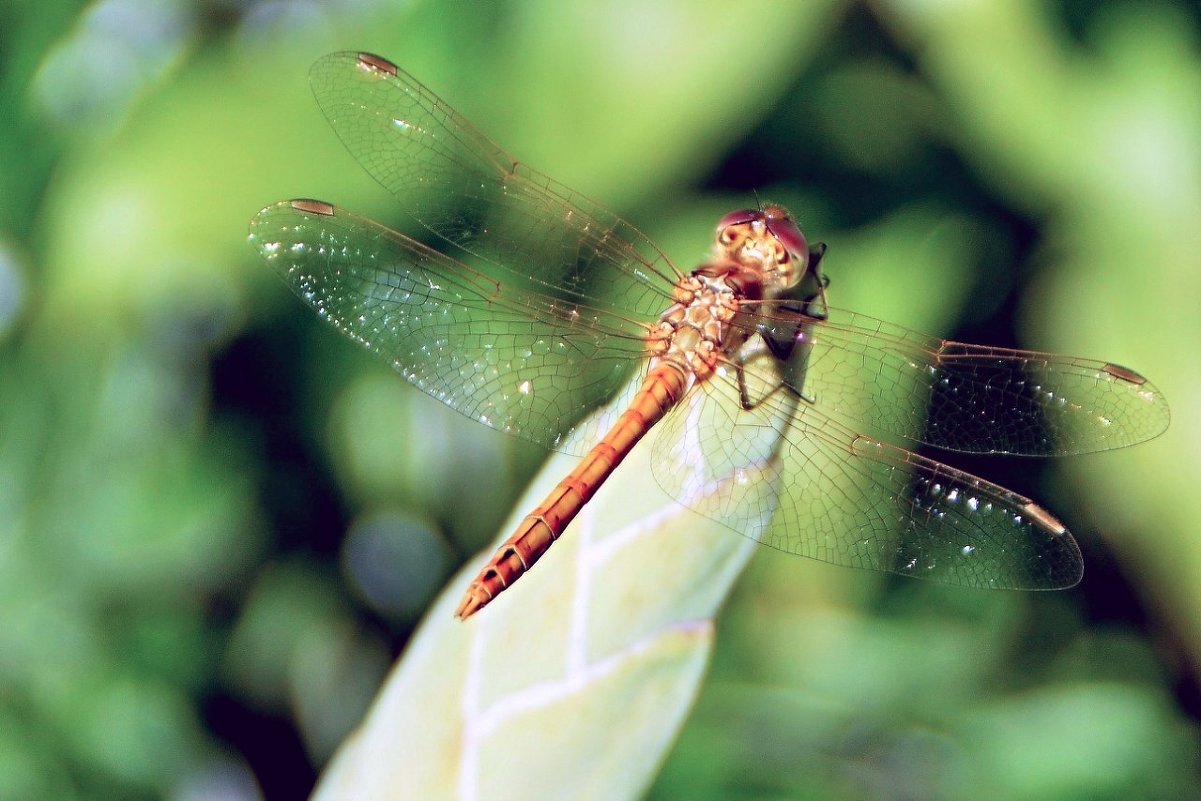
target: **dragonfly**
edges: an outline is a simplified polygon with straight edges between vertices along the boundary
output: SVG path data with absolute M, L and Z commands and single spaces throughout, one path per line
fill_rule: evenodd
M 403 232 L 318 199 L 298 198 L 266 207 L 251 220 L 249 242 L 293 291 L 331 325 L 387 362 L 413 385 L 479 423 L 582 458 L 577 465 L 521 523 L 472 580 L 455 615 L 466 620 L 533 567 L 633 448 L 648 436 L 657 484 L 686 506 L 778 550 L 832 563 L 971 587 L 1040 590 L 1072 587 L 1083 577 L 1082 554 L 1066 526 L 1033 500 L 916 452 L 924 446 L 954 452 L 1048 457 L 1108 450 L 1148 440 L 1167 429 L 1170 409 L 1159 390 L 1140 373 L 1111 362 L 941 340 L 827 304 L 822 244 L 810 244 L 786 209 L 770 204 L 728 213 L 719 220 L 710 258 L 694 271 L 681 270 L 635 226 L 512 157 L 404 70 L 376 54 L 345 52 L 322 57 L 310 70 L 316 100 L 342 143 L 369 174 L 393 194 L 415 224 Z M 585 415 L 603 400 L 613 414 Z

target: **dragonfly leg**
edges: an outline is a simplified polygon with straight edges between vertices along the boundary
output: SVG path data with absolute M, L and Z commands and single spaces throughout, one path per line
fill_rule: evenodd
M 732 361 L 737 377 L 740 405 L 744 411 L 751 411 L 777 393 L 783 391 L 788 392 L 810 405 L 817 405 L 817 396 L 802 391 L 800 382 L 781 381 L 768 393 L 757 399 L 752 399 L 746 383 L 745 364 L 753 359 L 770 357 L 783 361 L 769 342 L 765 341 L 752 349 L 750 353 L 744 353 Z M 803 354 L 790 355 L 788 359 L 802 359 L 807 363 L 807 351 Z M 799 372 L 803 378 L 804 366 L 798 370 L 793 368 L 792 372 Z

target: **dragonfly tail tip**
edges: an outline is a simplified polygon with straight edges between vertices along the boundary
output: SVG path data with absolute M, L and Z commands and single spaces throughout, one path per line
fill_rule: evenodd
M 481 608 L 484 604 L 480 602 L 479 597 L 474 593 L 468 592 L 461 602 L 456 610 L 455 614 L 456 620 L 465 621 Z

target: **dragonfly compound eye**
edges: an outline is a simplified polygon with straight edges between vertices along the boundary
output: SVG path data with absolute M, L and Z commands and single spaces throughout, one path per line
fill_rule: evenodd
M 802 273 L 808 260 L 809 248 L 805 237 L 785 208 L 778 206 L 767 206 L 763 213 L 768 229 L 798 263 Z
M 764 219 L 764 213 L 755 209 L 744 209 L 725 214 L 719 221 L 717 225 L 717 230 L 722 233 L 733 226 L 742 225 L 752 222 L 756 220 Z

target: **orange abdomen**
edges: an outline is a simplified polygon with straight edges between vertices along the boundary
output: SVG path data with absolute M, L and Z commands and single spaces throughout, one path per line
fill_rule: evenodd
M 689 385 L 689 379 L 682 368 L 670 362 L 662 362 L 651 370 L 631 404 L 608 433 L 554 489 L 540 505 L 524 518 L 513 535 L 506 540 L 470 585 L 455 615 L 460 619 L 465 619 L 483 607 L 526 572 L 550 547 L 633 447 L 680 399 Z

